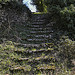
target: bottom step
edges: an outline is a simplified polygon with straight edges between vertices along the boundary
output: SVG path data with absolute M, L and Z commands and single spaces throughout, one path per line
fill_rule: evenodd
M 31 70 L 31 66 L 29 65 L 25 66 L 19 66 L 18 68 L 18 66 L 10 68 L 10 70 L 11 72 L 16 71 L 17 72 L 18 71 L 22 71 L 27 72 Z

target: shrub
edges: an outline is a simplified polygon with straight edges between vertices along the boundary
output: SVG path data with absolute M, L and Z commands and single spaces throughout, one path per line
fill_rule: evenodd
M 75 41 L 70 40 L 67 36 L 62 36 L 58 42 L 57 43 L 57 48 L 59 53 L 58 54 L 59 57 L 62 62 L 65 62 L 63 61 L 67 60 L 67 64 L 69 68 L 70 67 L 72 66 L 71 60 L 75 58 L 75 53 L 74 55 L 75 51 Z

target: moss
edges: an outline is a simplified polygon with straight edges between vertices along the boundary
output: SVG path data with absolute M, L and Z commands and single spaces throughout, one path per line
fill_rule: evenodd
M 46 50 L 55 50 L 53 48 L 49 48 Z
M 37 68 L 39 70 L 46 70 L 55 69 L 55 65 L 53 64 L 48 65 L 44 64 L 40 64 L 42 65 L 38 65 Z
M 20 48 L 15 47 L 14 42 L 10 41 L 5 41 L 4 43 L 0 44 L 0 54 L 1 52 L 0 57 L 0 73 L 9 73 L 10 71 L 9 72 L 10 66 L 16 65 L 17 64 L 14 59 L 16 58 L 20 58 L 21 56 L 14 53 L 14 50 L 17 49 L 22 49 Z
M 15 66 L 16 67 L 12 66 L 15 67 L 10 69 L 15 71 L 17 70 L 18 72 L 18 70 L 21 71 L 19 70 L 30 71 L 31 70 L 31 66 L 30 65 L 27 65 L 23 66 L 19 66 L 21 67 Z
M 34 12 L 31 14 L 46 14 L 48 12 Z
M 32 51 L 36 51 L 36 49 L 34 48 L 32 48 Z

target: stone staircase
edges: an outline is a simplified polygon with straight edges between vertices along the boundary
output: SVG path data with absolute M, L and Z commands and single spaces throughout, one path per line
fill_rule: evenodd
M 15 66 L 13 63 L 10 67 L 10 74 L 13 75 L 18 75 L 22 74 L 23 75 L 36 75 L 41 74 L 46 75 L 44 74 L 49 75 L 55 70 L 55 59 L 54 55 L 53 55 L 55 51 L 54 50 L 53 48 L 54 44 L 52 43 L 46 43 L 42 45 L 38 45 L 38 48 L 36 44 L 34 48 L 34 45 L 29 44 L 26 46 L 25 44 L 24 48 L 25 47 L 27 48 L 23 50 L 14 50 L 15 56 L 17 53 L 17 57 L 13 57 L 12 59 L 15 63 Z M 20 46 L 19 44 L 16 46 Z M 23 46 L 23 45 L 22 44 L 21 48 Z
M 10 71 L 11 75 L 21 75 L 19 74 L 24 75 L 37 75 L 41 74 L 46 75 L 50 75 L 52 72 L 53 71 L 55 70 L 55 62 L 54 51 L 55 53 L 54 48 L 54 43 L 52 43 L 52 36 L 53 32 L 52 28 L 53 24 L 45 24 L 46 14 L 33 14 L 32 21 L 32 25 L 27 25 L 25 31 L 27 32 L 23 35 L 26 35 L 26 37 L 23 37 L 22 40 L 24 40 L 26 44 L 18 44 L 17 46 L 25 48 L 25 50 L 14 50 L 15 56 L 16 54 L 19 56 L 11 59 L 16 63 L 14 67 L 13 64 L 10 68 Z
M 25 39 L 25 43 L 30 43 L 28 44 L 32 43 L 30 44 L 35 43 L 36 44 L 47 43 L 51 42 L 53 31 L 52 26 L 53 28 L 53 23 L 51 23 L 47 24 L 46 22 L 48 14 L 33 14 L 32 17 L 32 24 L 31 25 L 27 25 L 25 31 L 26 29 L 26 34 L 27 32 L 26 37 L 25 37 L 21 39 Z

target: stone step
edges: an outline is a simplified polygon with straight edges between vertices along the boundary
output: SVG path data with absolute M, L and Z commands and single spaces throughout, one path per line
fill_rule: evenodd
M 39 19 L 46 18 L 45 15 L 35 15 L 31 18 L 34 19 Z
M 28 28 L 28 30 L 37 31 L 41 31 L 52 30 L 51 26 L 49 29 L 49 27 L 47 28 Z
M 31 41 L 32 43 L 32 41 L 39 42 L 43 42 L 48 40 L 46 39 L 38 39 L 34 38 L 36 39 L 32 38 L 34 39 L 27 39 L 27 41 Z
M 47 13 L 45 14 L 46 13 L 37 12 L 35 13 L 34 14 L 33 12 L 32 17 L 44 16 L 49 15 Z
M 49 49 L 37 50 L 30 51 L 30 50 L 23 51 L 21 50 L 14 50 L 14 52 L 27 54 L 31 54 L 38 53 L 47 52 L 51 52 L 55 49 L 51 48 Z
M 52 38 L 47 39 L 43 38 L 45 39 L 41 39 L 31 38 L 32 39 L 28 38 L 30 39 L 25 39 L 26 42 L 34 44 L 34 43 L 37 44 L 46 43 L 47 42 L 48 43 L 53 41 Z M 23 38 L 23 40 L 24 40 L 24 39 Z
M 29 32 L 28 35 L 30 34 L 31 35 L 35 35 L 33 36 L 38 35 L 44 35 L 42 34 L 47 35 L 53 35 L 53 32 L 44 32 L 42 33 L 38 32 L 32 33 L 34 32 Z M 43 38 L 42 37 L 42 39 L 43 39 Z
M 22 66 L 14 65 L 16 66 L 12 66 L 10 69 L 10 73 L 11 72 L 23 71 L 26 72 L 31 71 L 31 66 L 30 65 Z
M 38 38 L 51 38 L 53 36 L 49 35 L 27 35 L 27 37 Z
M 37 66 L 37 70 L 55 70 L 55 65 L 56 64 L 52 63 L 49 65 L 45 64 L 41 64 Z
M 15 46 L 20 46 L 26 48 L 30 48 L 28 47 L 35 48 L 33 47 L 38 48 L 41 46 L 44 47 L 45 46 L 44 42 L 43 44 L 28 44 L 16 43 Z
M 29 34 L 32 33 L 30 34 L 40 33 L 53 33 L 53 30 L 37 30 L 39 29 L 35 30 L 30 30 L 32 29 L 28 30 L 25 30 L 25 32 L 20 32 L 20 36 L 21 34 L 24 35 Z M 19 32 L 19 31 L 18 30 L 18 32 Z M 39 34 L 39 35 L 40 35 L 41 34 Z M 42 35 L 43 35 L 44 34 L 42 34 Z
M 21 61 L 25 62 L 23 61 L 27 62 L 26 61 L 29 63 L 32 62 L 36 62 L 40 61 L 43 62 L 41 61 L 45 62 L 47 61 L 48 62 L 55 62 L 55 58 L 53 56 L 47 55 L 45 56 L 33 57 L 32 56 L 29 58 L 15 58 L 16 61 L 19 62 L 23 62 Z M 12 59 L 14 60 L 14 58 Z M 45 60 L 46 61 L 44 61 L 44 60 Z
M 30 59 L 28 58 L 19 58 L 15 60 L 22 61 L 26 61 Z
M 27 27 L 36 28 L 44 28 L 53 27 L 53 25 L 49 25 L 43 24 L 44 25 L 40 24 L 36 24 L 38 25 L 27 25 Z
M 53 47 L 54 45 L 54 43 L 46 43 L 44 44 L 48 47 Z
M 30 31 L 30 34 L 37 34 L 41 33 L 39 34 L 44 33 L 42 34 L 47 33 L 53 33 L 53 31 Z
M 41 56 L 43 57 L 38 57 L 33 60 L 35 60 L 39 61 L 40 60 L 49 60 L 53 62 L 55 61 L 55 58 L 54 57 L 46 56 Z
M 46 20 L 44 19 L 40 19 L 42 20 L 39 19 L 37 20 L 32 20 L 32 24 L 34 22 L 44 22 Z
M 50 38 L 36 37 L 38 38 L 32 37 L 21 37 L 21 41 L 22 39 L 26 44 L 30 44 L 28 43 L 33 44 L 40 44 L 45 43 L 49 43 L 53 41 L 52 37 Z M 32 34 L 30 35 L 35 35 L 33 34 Z M 46 35 L 48 35 L 47 33 Z
M 49 17 L 48 16 L 48 14 L 33 14 L 32 17 L 32 19 L 41 19 Z
M 39 25 L 44 24 L 44 21 L 40 22 L 32 22 L 32 25 L 36 25 L 41 24 Z
M 38 32 L 40 33 L 31 33 L 29 32 L 28 34 L 36 36 L 34 35 L 44 35 L 42 34 L 47 35 L 53 35 L 53 32 L 51 32 L 45 33 L 47 32 L 43 33 Z M 26 35 L 27 35 L 27 34 L 26 33 Z
M 23 40 L 23 42 L 21 43 L 30 44 L 39 44 L 52 42 L 54 40 L 50 39 L 52 40 L 42 41 L 31 41 Z M 34 46 L 34 48 L 35 48 L 35 47 Z
M 43 62 L 41 61 L 45 62 L 55 62 L 55 58 L 50 56 L 39 56 L 41 57 L 32 58 L 34 59 L 27 61 L 30 62 L 36 62 L 40 61 Z M 45 60 L 46 61 L 44 61 L 44 60 Z
M 46 48 L 48 46 L 54 46 L 54 44 L 52 43 L 48 43 L 36 44 L 28 44 L 16 43 L 15 46 L 18 46 L 26 48 L 31 48 L 29 47 L 34 48 L 40 48 L 40 47 L 44 48 L 45 47 Z

